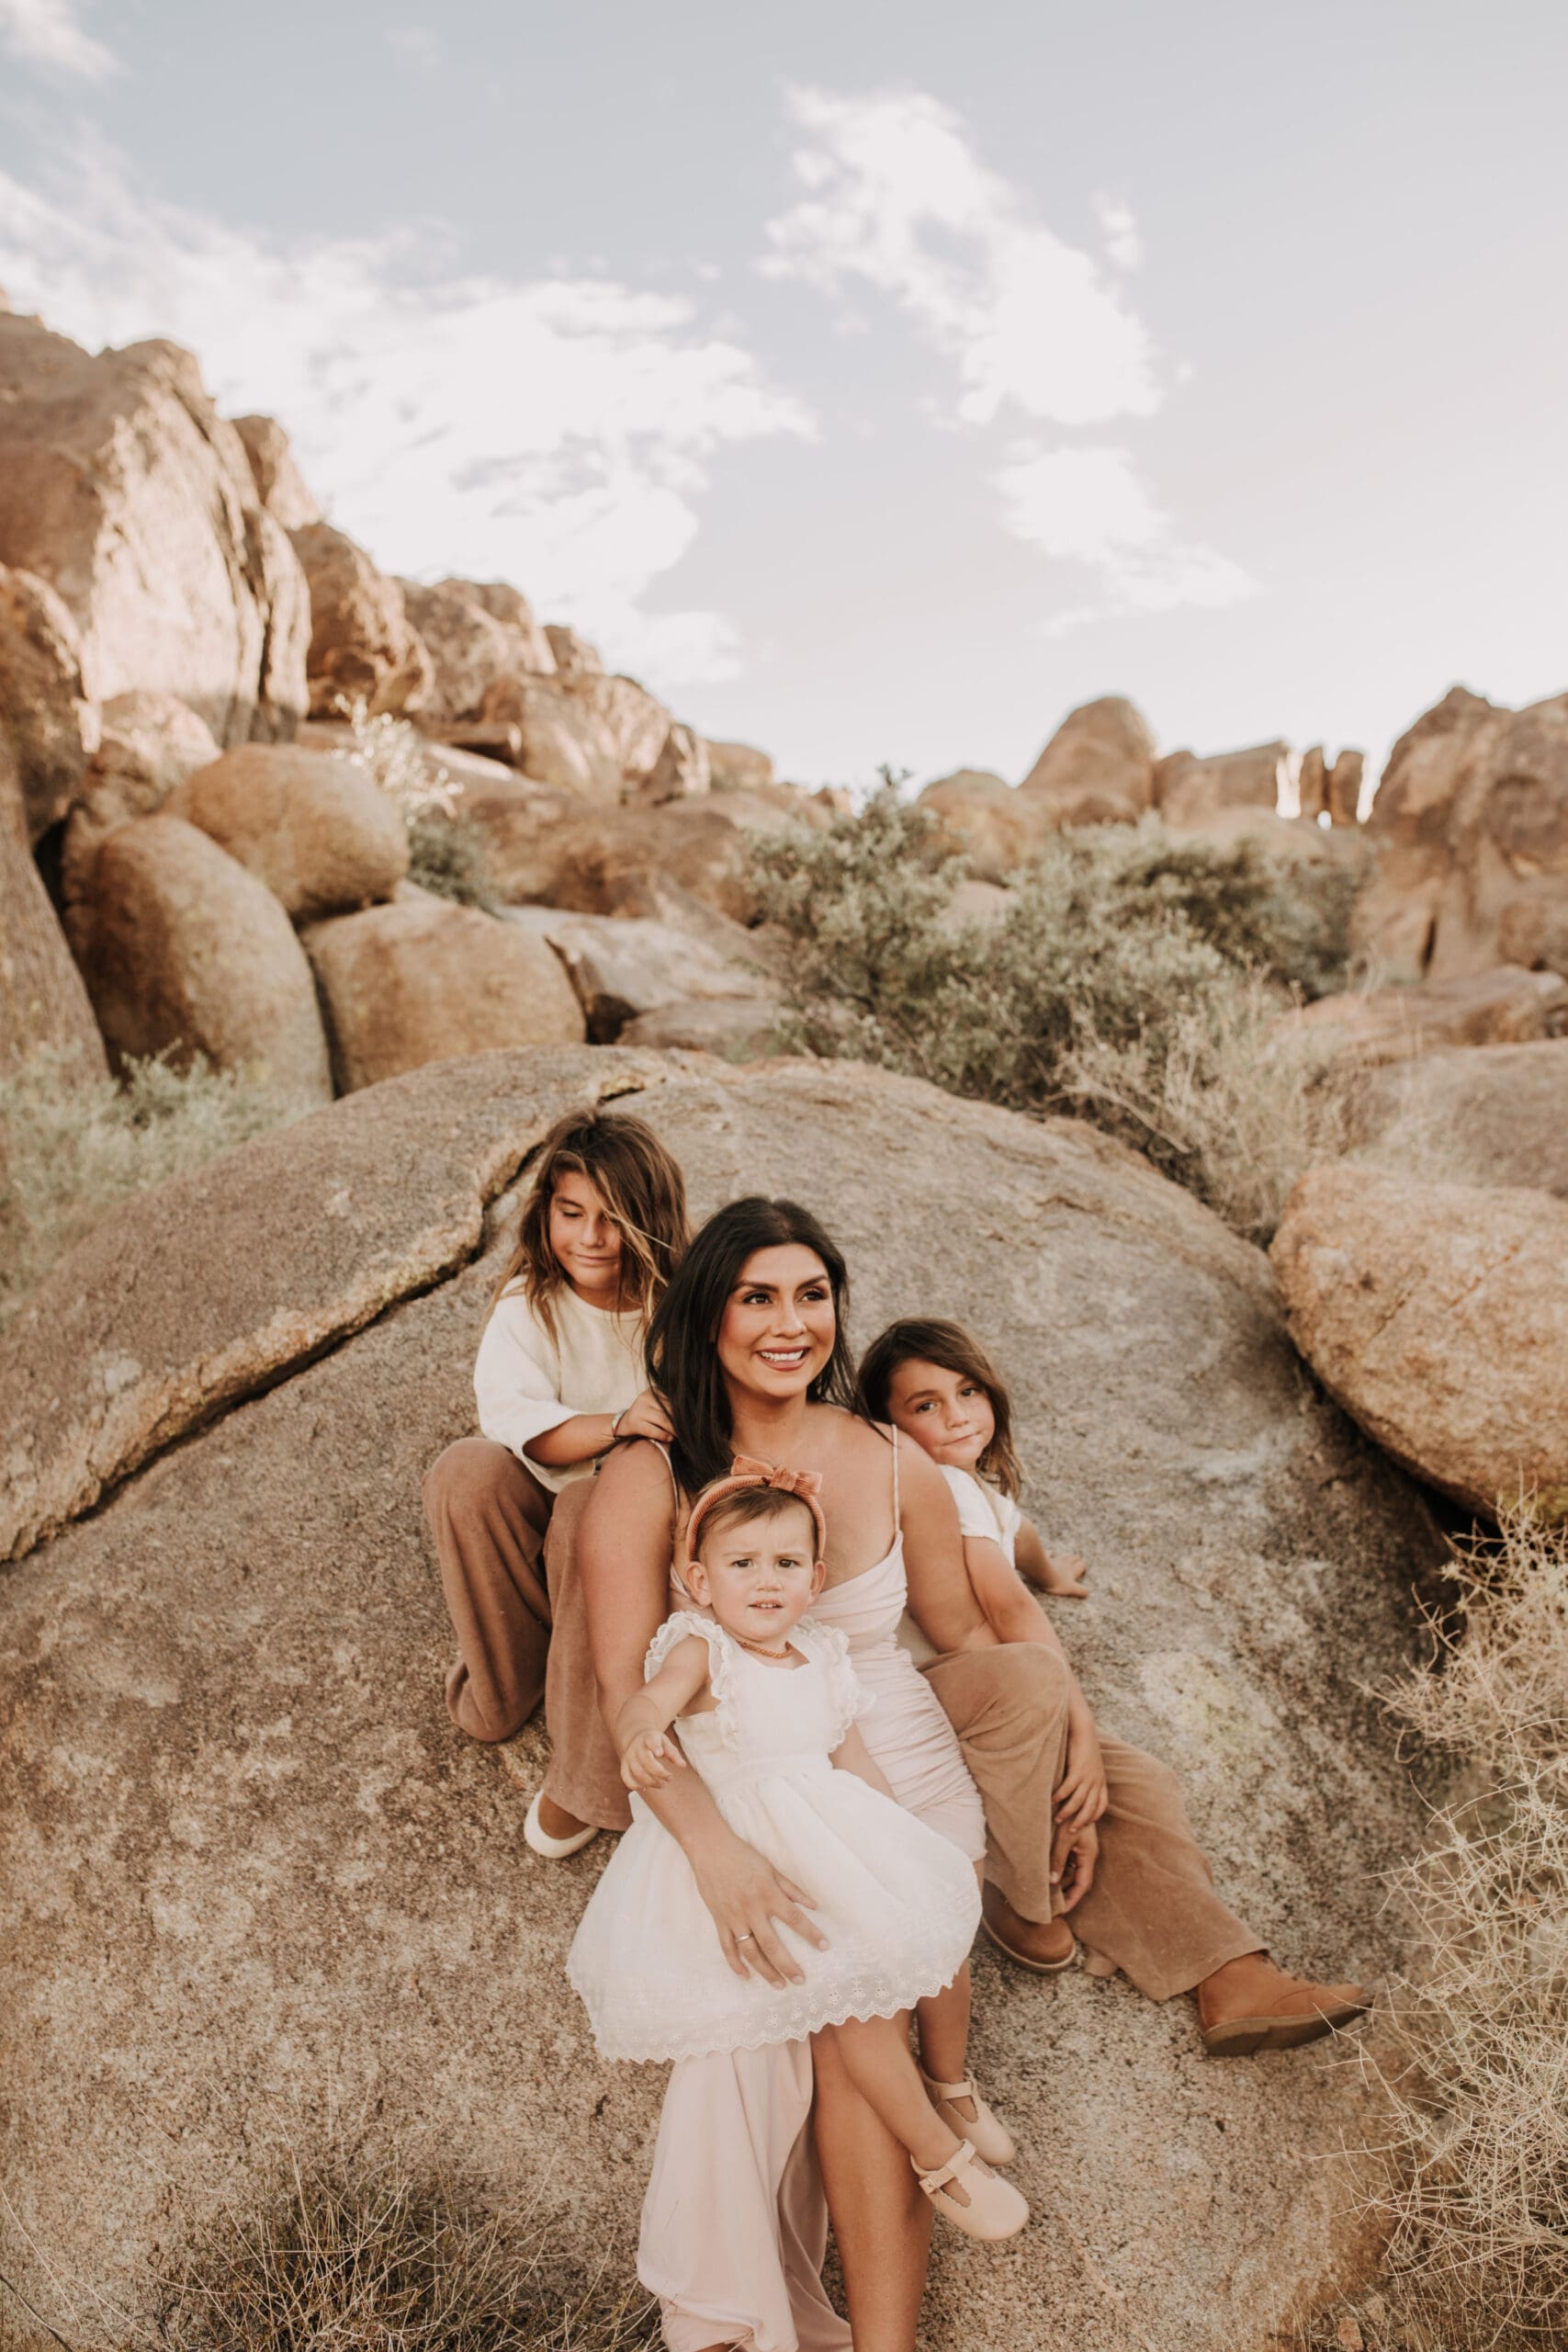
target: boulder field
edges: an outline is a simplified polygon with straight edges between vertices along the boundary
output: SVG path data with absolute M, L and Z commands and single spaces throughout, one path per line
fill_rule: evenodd
M 450 2164 L 496 2190 L 531 2187 L 558 2250 L 627 2267 L 661 2073 L 599 2064 L 561 1963 L 605 1847 L 549 1865 L 522 1846 L 523 1793 L 544 1753 L 536 1723 L 500 1758 L 451 1730 L 440 1690 L 451 1647 L 417 1494 L 423 1467 L 472 1422 L 471 1357 L 516 1212 L 515 1177 L 546 1123 L 569 1102 L 613 1095 L 649 1121 L 687 1167 L 696 1215 L 753 1188 L 808 1200 L 849 1253 L 858 1340 L 898 1310 L 959 1314 L 986 1339 L 1013 1383 L 1032 1516 L 1090 1561 L 1092 1598 L 1055 1613 L 1103 1720 L 1176 1765 L 1224 1894 L 1290 1962 L 1376 1978 L 1395 1958 L 1382 1874 L 1418 1842 L 1423 1814 L 1366 1688 L 1409 1654 L 1413 1587 L 1438 1549 L 1418 1496 L 1305 1376 L 1263 1259 L 1130 1152 L 1078 1125 L 1026 1120 L 852 1064 L 718 1065 L 586 1048 L 491 1054 L 421 1070 L 333 1105 L 140 1204 L 139 1281 L 93 1236 L 60 1272 L 92 1314 L 56 1355 L 39 1319 L 7 1338 L 12 1371 L 57 1389 L 56 1462 L 106 1417 L 83 1392 L 107 1365 L 129 1397 L 97 1509 L 0 1576 L 0 1755 L 7 1786 L 0 1943 L 0 2165 L 10 2205 L 0 2265 L 56 2324 L 94 2291 L 116 2295 L 216 2197 L 243 2211 L 254 2136 L 281 2108 L 308 2137 L 336 2104 L 370 2101 L 382 2131 L 432 2130 Z M 1376 2097 L 1342 2050 L 1225 2063 L 1203 2058 L 1186 1999 L 1156 2007 L 1121 1983 L 1010 1973 L 978 1951 L 976 2062 L 1018 2132 L 1035 2224 L 1004 2251 L 939 2242 L 922 2341 L 942 2352 L 1024 2341 L 1040 2352 L 1235 2352 L 1363 2271 L 1371 2251 L 1354 2217 L 1354 2148 L 1379 2140 Z

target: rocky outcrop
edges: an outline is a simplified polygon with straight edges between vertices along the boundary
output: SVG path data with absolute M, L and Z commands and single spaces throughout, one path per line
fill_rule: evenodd
M 1418 987 L 1389 988 L 1328 996 L 1281 1017 L 1280 1032 L 1311 1036 L 1330 1057 L 1377 1067 L 1450 1046 L 1479 1046 L 1541 1039 L 1568 1029 L 1568 982 L 1552 973 L 1506 967 L 1470 977 Z
M 654 767 L 636 786 L 637 797 L 647 805 L 655 806 L 676 800 L 703 797 L 712 789 L 706 741 L 682 723 L 671 723 Z
M 334 1110 L 262 1135 L 199 1170 L 132 1199 L 64 1259 L 10 1323 L 0 1349 L 0 1560 L 55 1533 L 150 1458 L 232 1403 L 465 1262 L 479 1247 L 485 1204 L 508 1181 L 555 1116 L 596 1100 L 607 1078 L 598 1059 L 578 1052 L 457 1062 L 357 1093 Z M 657 1064 L 637 1065 L 643 1083 L 658 1082 Z
M 564 967 L 582 1009 L 590 1043 L 611 1044 L 644 1017 L 716 1001 L 726 1002 L 733 1023 L 736 1001 L 744 999 L 750 1028 L 769 1028 L 778 985 L 761 963 L 750 933 L 715 915 L 710 918 L 706 940 L 654 921 L 594 917 L 534 906 L 511 910 L 506 919 L 549 944 Z M 635 1042 L 650 1045 L 688 1042 L 639 1027 Z
M 451 1646 L 417 1498 L 420 1475 L 443 1442 L 472 1427 L 471 1352 L 501 1262 L 495 1251 L 321 1353 L 321 1319 L 299 1312 L 298 1360 L 0 1581 L 0 1652 L 8 1799 L 0 1830 L 0 1997 L 12 2026 L 0 2109 L 8 2196 L 26 2236 L 7 2274 L 56 2320 L 55 2278 L 107 2293 L 170 2228 L 170 2199 L 197 2185 L 244 2211 L 257 2107 L 373 2095 L 383 2128 L 432 2130 L 451 2164 L 501 2188 L 541 2183 L 540 2224 L 562 2256 L 623 2264 L 660 2091 L 658 2070 L 601 2065 L 563 1976 L 564 1953 L 604 1849 L 563 1867 L 525 1853 L 516 1785 L 447 1724 L 440 1688 Z M 261 1186 L 216 1170 L 169 1197 L 153 1282 L 117 1290 L 58 1371 L 85 1387 L 95 1357 L 159 1360 L 121 1319 L 182 1283 L 204 1359 L 295 1301 L 344 1297 L 362 1279 L 353 1243 L 412 1274 L 398 1190 L 455 1131 L 520 1152 L 562 1104 L 569 1059 L 651 1123 L 686 1166 L 697 1214 L 751 1188 L 808 1200 L 850 1254 L 860 1338 L 912 1304 L 971 1322 L 1009 1369 L 1040 1521 L 1095 1562 L 1094 1598 L 1060 1622 L 1099 1712 L 1176 1764 L 1224 1893 L 1275 1946 L 1307 1966 L 1374 1974 L 1393 1958 L 1382 1873 L 1420 1834 L 1419 1806 L 1361 1684 L 1397 1667 L 1407 1586 L 1428 1555 L 1406 1487 L 1303 1383 L 1261 1260 L 1134 1157 L 1072 1124 L 1020 1119 L 864 1069 L 785 1065 L 664 1078 L 614 1050 L 557 1060 L 521 1053 L 420 1072 L 377 1131 L 389 1088 L 292 1130 Z M 1046 1996 L 977 1952 L 976 2063 L 1008 2090 L 1031 2199 L 1075 2216 L 1072 2240 L 1038 2226 L 984 2272 L 986 2337 L 1056 2352 L 1209 2352 L 1256 2342 L 1360 2257 L 1343 2145 L 1375 2144 L 1380 2116 L 1357 2069 L 1300 2057 L 1219 2066 L 1198 2053 L 1189 2011 L 1075 1973 Z M 975 2342 L 976 2265 L 940 2247 L 926 2316 L 933 2344 Z M 543 1752 L 536 1724 L 515 1758 L 531 1780 Z M 265 1278 L 231 1267 L 237 1232 Z M 483 1188 L 458 1164 L 461 1216 Z M 438 1202 L 410 1227 L 455 1221 Z
M 1310 747 L 1303 754 L 1298 783 L 1301 818 L 1314 824 L 1325 815 L 1333 827 L 1348 827 L 1357 824 L 1365 759 L 1360 750 L 1343 749 L 1333 763 L 1326 762 L 1322 745 Z
M 71 612 L 44 580 L 0 563 L 0 796 L 17 792 L 28 842 L 35 842 L 69 809 L 81 786 L 101 736 L 99 713 L 85 695 L 80 639 Z
M 322 520 L 320 507 L 306 484 L 295 460 L 287 434 L 274 419 L 255 413 L 234 419 L 234 428 L 243 447 L 260 503 L 287 533 L 311 526 Z
M 752 921 L 756 910 L 744 865 L 747 838 L 778 831 L 796 820 L 796 811 L 741 792 L 713 795 L 657 808 L 588 806 L 575 793 L 547 790 L 518 777 L 505 789 L 491 784 L 465 786 L 460 805 L 485 834 L 489 865 L 501 898 L 509 901 L 542 903 L 580 912 L 667 920 L 672 895 L 695 899 L 742 923 Z
M 433 664 L 434 681 L 421 711 L 422 724 L 438 729 L 479 720 L 492 687 L 504 679 L 556 670 L 554 655 L 525 597 L 501 583 L 477 583 L 449 578 L 429 588 L 409 581 L 400 582 L 408 617 L 425 645 Z
M 1242 750 L 1201 757 L 1181 750 L 1157 761 L 1154 772 L 1154 804 L 1167 823 L 1177 830 L 1201 824 L 1223 810 L 1239 808 L 1274 810 L 1277 805 L 1280 772 L 1290 747 L 1281 740 Z
M 1112 695 L 1073 709 L 1052 737 L 1018 789 L 1037 806 L 1040 821 L 1048 828 L 1134 820 L 1153 805 L 1155 751 L 1153 735 L 1135 706 L 1124 697 Z
M 496 680 L 486 693 L 481 718 L 489 726 L 515 729 L 513 757 L 527 777 L 583 799 L 611 802 L 618 800 L 623 782 L 619 745 L 601 716 L 558 678 L 510 674 Z
M 298 528 L 290 537 L 309 582 L 311 623 L 308 664 L 310 716 L 328 718 L 362 701 L 370 714 L 407 714 L 419 709 L 429 695 L 434 677 L 430 657 L 408 618 L 400 582 L 379 572 L 363 549 L 344 533 L 322 522 Z
M 557 668 L 563 678 L 571 678 L 587 674 L 604 674 L 605 665 L 599 650 L 573 628 L 560 624 L 547 624 L 545 632 Z
M 1362 1142 L 1385 1148 L 1378 1154 L 1387 1164 L 1403 1150 L 1409 1151 L 1408 1166 L 1430 1167 L 1448 1180 L 1472 1184 L 1540 1189 L 1568 1200 L 1568 1036 L 1542 1042 L 1427 1052 L 1375 1073 L 1359 1091 L 1354 1109 L 1357 1132 Z
M 506 630 L 515 650 L 515 667 L 530 673 L 551 674 L 558 665 L 551 633 L 541 627 L 526 596 L 508 582 L 454 580 L 444 584 L 462 590 Z
M 20 791 L 0 773 L 0 1077 L 44 1048 L 71 1054 L 84 1075 L 107 1074 L 104 1047 L 86 992 L 30 851 Z M 0 1169 L 3 1172 L 4 1147 L 0 1140 Z
M 32 318 L 0 313 L 0 561 L 39 575 L 58 592 L 78 626 L 84 694 L 100 703 L 131 690 L 169 692 L 191 705 L 223 742 L 290 735 L 305 707 L 305 654 L 310 622 L 305 583 L 283 528 L 259 505 L 243 443 L 208 400 L 195 359 L 171 343 L 149 342 L 92 356 Z
M 186 779 L 165 802 L 166 812 L 199 828 L 266 886 L 291 917 L 305 921 L 388 899 L 410 869 L 407 832 L 397 807 L 361 769 L 346 760 L 299 748 L 253 745 L 238 748 Z
M 730 1063 L 759 1059 L 775 1051 L 774 1041 L 779 1008 L 758 996 L 747 995 L 686 999 L 653 1007 L 626 1023 L 617 1035 L 625 1046 L 668 1051 L 700 1052 Z
M 1424 1182 L 1348 1163 L 1310 1170 L 1297 1184 L 1270 1251 L 1294 1342 L 1328 1390 L 1387 1453 L 1453 1498 L 1487 1514 L 1533 1495 L 1547 1518 L 1568 1518 L 1568 1204 L 1539 1193 Z
M 118 1057 L 173 1051 L 178 1057 L 204 1056 L 220 1069 L 242 1070 L 294 1100 L 314 1105 L 332 1099 L 328 1057 L 310 970 L 285 911 L 270 890 L 197 828 L 162 812 L 121 825 L 102 842 L 92 863 L 90 886 L 69 912 L 72 939 L 105 1040 Z
M 1046 833 L 1037 807 L 991 772 L 962 770 L 925 786 L 917 805 L 935 820 L 943 842 L 964 856 L 976 878 L 998 885 L 1005 882 Z
M 770 786 L 775 780 L 773 761 L 768 753 L 745 743 L 711 739 L 706 741 L 712 790 L 716 791 L 751 790 Z
M 423 896 L 317 923 L 304 935 L 323 998 L 339 1091 L 347 1093 L 434 1062 L 508 1046 L 580 1043 L 586 1034 L 583 1017 L 570 983 L 547 944 L 478 910 Z
M 204 719 L 173 695 L 135 692 L 115 698 L 103 707 L 100 742 L 65 830 L 62 866 L 63 891 L 68 905 L 78 905 L 90 892 L 97 849 L 109 833 L 134 818 L 157 813 L 177 785 L 220 758 L 220 747 Z
M 1379 854 L 1379 869 L 1355 910 L 1357 944 L 1393 978 L 1446 979 L 1508 962 L 1568 973 L 1568 695 L 1512 713 L 1456 686 L 1396 743 L 1379 787 L 1366 831 Z

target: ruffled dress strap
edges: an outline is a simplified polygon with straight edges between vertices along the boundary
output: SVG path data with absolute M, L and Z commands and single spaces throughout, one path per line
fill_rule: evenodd
M 682 1640 L 694 1636 L 703 1640 L 708 1650 L 708 1686 L 716 1704 L 713 1711 L 705 1713 L 703 1721 L 712 1724 L 725 1745 L 733 1747 L 739 1743 L 739 1716 L 735 1686 L 738 1655 L 735 1644 L 716 1622 L 682 1609 L 671 1614 L 654 1635 L 644 1659 L 644 1680 L 650 1679 Z
M 818 1661 L 824 1672 L 835 1729 L 835 1746 L 842 1739 L 852 1726 L 875 1704 L 874 1696 L 863 1683 L 853 1669 L 848 1638 L 840 1628 L 807 1617 L 797 1625 L 792 1639 Z

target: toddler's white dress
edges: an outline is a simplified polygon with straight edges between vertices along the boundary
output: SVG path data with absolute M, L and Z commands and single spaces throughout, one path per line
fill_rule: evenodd
M 644 1675 L 650 1678 L 682 1639 L 694 1634 L 706 1644 L 715 1708 L 680 1719 L 680 1743 L 731 1829 L 816 1901 L 812 1918 L 829 1941 L 824 1952 L 782 1928 L 777 1930 L 804 1968 L 804 1983 L 779 1987 L 732 1973 L 682 1849 L 635 1794 L 632 1823 L 601 1877 L 568 1955 L 569 1976 L 586 2005 L 602 2054 L 615 2060 L 663 2060 L 798 2041 L 824 2025 L 897 2013 L 949 1984 L 967 1956 L 981 1916 L 976 1871 L 954 1844 L 829 1758 L 869 1701 L 855 1679 L 842 1633 L 804 1619 L 790 1642 L 806 1664 L 789 1669 L 762 1664 L 716 1623 L 685 1610 L 669 1618 L 649 1648 Z

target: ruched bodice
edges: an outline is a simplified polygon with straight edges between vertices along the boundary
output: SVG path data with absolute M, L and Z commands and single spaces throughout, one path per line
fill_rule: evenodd
M 907 1601 L 907 1581 L 901 1530 L 888 1554 L 881 1560 L 853 1577 L 824 1589 L 813 1605 L 813 1614 L 818 1622 L 833 1625 L 846 1636 L 852 1657 L 859 1663 L 860 1657 L 896 1639 Z

